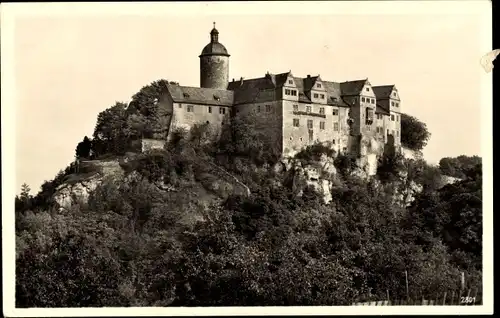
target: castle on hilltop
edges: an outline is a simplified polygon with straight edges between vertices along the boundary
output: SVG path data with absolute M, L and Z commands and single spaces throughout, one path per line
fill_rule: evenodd
M 231 116 L 247 116 L 252 114 L 261 127 L 281 140 L 280 150 L 283 155 L 293 154 L 306 146 L 317 142 L 329 144 L 338 151 L 363 156 L 363 145 L 372 145 L 374 140 L 383 145 L 391 144 L 398 150 L 401 144 L 400 124 L 401 106 L 398 91 L 394 85 L 372 86 L 368 79 L 340 82 L 327 81 L 318 76 L 296 77 L 290 71 L 278 74 L 267 73 L 262 78 L 229 80 L 229 61 L 230 55 L 224 45 L 219 42 L 219 32 L 214 26 L 210 33 L 210 42 L 203 49 L 200 55 L 200 87 L 191 87 L 169 84 L 165 87 L 165 91 L 159 101 L 159 107 L 169 131 L 175 128 L 189 128 L 196 124 L 208 123 L 217 129 L 231 122 Z

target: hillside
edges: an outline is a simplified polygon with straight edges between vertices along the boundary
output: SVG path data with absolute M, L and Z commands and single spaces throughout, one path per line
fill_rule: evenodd
M 163 149 L 141 152 L 140 138 L 159 133 L 155 105 L 158 81 L 145 87 L 133 97 L 130 105 L 118 104 L 99 114 L 93 139 L 85 138 L 76 148 L 78 160 L 42 186 L 41 191 L 33 198 L 26 189 L 16 199 L 16 307 L 151 306 L 344 305 L 367 299 L 385 299 L 388 291 L 392 297 L 406 297 L 405 270 L 408 275 L 410 297 L 434 299 L 445 292 L 458 291 L 460 273 L 465 272 L 465 287 L 481 290 L 482 268 L 482 172 L 480 157 L 444 158 L 442 166 L 433 167 L 421 159 L 409 159 L 395 153 L 379 157 L 376 175 L 370 176 L 361 168 L 356 158 L 340 154 L 321 144 L 315 144 L 284 161 L 258 137 L 250 123 L 241 123 L 214 140 L 208 126 L 196 126 L 190 131 L 175 130 Z M 455 179 L 446 181 L 451 171 Z M 425 141 L 413 142 L 422 147 Z

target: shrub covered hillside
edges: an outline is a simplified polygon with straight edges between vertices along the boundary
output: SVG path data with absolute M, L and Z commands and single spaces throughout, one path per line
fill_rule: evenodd
M 195 126 L 191 132 L 176 131 L 163 150 L 133 156 L 122 165 L 126 175 L 121 182 L 111 179 L 101 183 L 91 194 L 88 201 L 61 211 L 51 198 L 56 187 L 75 174 L 75 167 L 71 165 L 45 184 L 35 197 L 30 196 L 27 184 L 16 198 L 16 307 L 150 306 L 211 306 L 350 305 L 353 301 L 385 299 L 388 291 L 391 298 L 406 298 L 405 271 L 407 275 L 410 297 L 434 299 L 445 292 L 458 294 L 461 272 L 465 274 L 465 288 L 478 288 L 480 297 L 482 274 L 482 170 L 480 158 L 447 158 L 461 163 L 431 166 L 421 160 L 406 160 L 394 154 L 382 158 L 378 175 L 367 180 L 353 176 L 354 160 L 315 144 L 297 155 L 303 160 L 312 160 L 322 155 L 335 158 L 337 172 L 332 183 L 332 202 L 325 204 L 318 193 L 308 186 L 299 197 L 294 191 L 293 182 L 279 168 L 279 157 L 267 143 L 256 137 L 250 123 L 242 123 L 236 128 L 229 127 L 218 140 L 213 139 L 208 126 Z M 86 138 L 76 147 L 77 156 L 91 158 L 118 156 L 134 151 L 134 141 L 144 134 L 153 134 L 162 129 L 155 127 L 155 82 L 134 96 L 135 106 L 131 108 L 118 104 L 100 114 L 93 138 Z M 221 168 L 249 187 L 250 195 L 224 191 L 210 187 Z M 423 186 L 411 205 L 405 206 L 394 201 L 394 193 L 405 187 L 403 180 L 416 182 Z M 461 181 L 442 186 L 440 176 L 452 167 Z

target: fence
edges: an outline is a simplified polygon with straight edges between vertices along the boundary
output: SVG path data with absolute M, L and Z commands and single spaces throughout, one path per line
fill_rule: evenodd
M 351 306 L 458 306 L 467 306 L 482 305 L 482 294 L 480 290 L 476 289 L 467 289 L 469 290 L 445 292 L 434 297 L 425 296 L 414 299 L 412 298 L 396 300 L 392 300 L 388 299 L 384 300 L 367 300 L 360 302 L 353 302 Z

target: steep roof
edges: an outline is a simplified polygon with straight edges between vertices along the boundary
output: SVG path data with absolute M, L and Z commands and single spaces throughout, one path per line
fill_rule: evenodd
M 367 81 L 367 78 L 362 80 L 348 81 L 340 83 L 341 91 L 342 91 L 342 95 L 346 96 L 355 95 L 359 95 Z
M 390 115 L 390 112 L 384 107 L 378 104 L 376 104 L 376 108 L 375 113 L 377 114 Z
M 372 88 L 375 94 L 377 99 L 384 99 L 389 98 L 391 93 L 393 90 L 395 85 L 387 85 L 383 86 L 373 86 Z
M 222 90 L 207 88 L 189 87 L 185 86 L 173 85 L 168 84 L 167 89 L 174 102 L 185 103 L 203 104 L 207 105 L 226 106 L 232 106 L 234 102 L 234 95 L 233 91 L 226 90 Z

